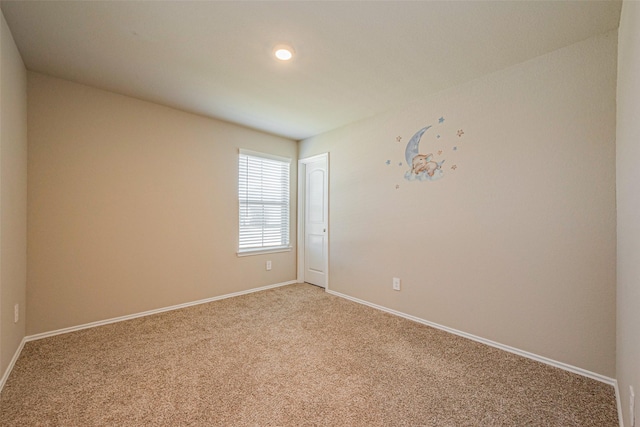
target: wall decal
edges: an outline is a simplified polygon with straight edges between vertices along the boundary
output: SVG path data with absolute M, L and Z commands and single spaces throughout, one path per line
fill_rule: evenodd
M 443 177 L 442 164 L 446 161 L 444 160 L 437 162 L 433 160 L 433 154 L 419 154 L 419 145 L 423 134 L 433 126 L 430 125 L 421 129 L 413 135 L 406 147 L 405 152 L 405 158 L 407 165 L 411 165 L 411 170 L 405 173 L 405 179 L 409 180 L 432 181 Z
M 411 168 L 404 173 L 404 179 L 411 181 L 434 181 L 444 177 L 444 165 L 447 159 L 441 158 L 446 153 L 453 155 L 455 160 L 461 140 L 454 140 L 459 143 L 454 146 L 452 137 L 462 138 L 465 133 L 462 128 L 454 128 L 444 125 L 445 120 L 444 115 L 438 118 L 436 125 L 429 125 L 417 131 L 411 138 L 406 146 L 404 155 L 405 159 L 405 163 L 399 161 L 398 166 L 402 166 L 405 164 Z M 420 153 L 420 148 L 421 140 L 424 139 L 423 146 L 427 144 L 426 140 L 430 133 L 430 142 L 440 145 L 432 148 L 438 148 L 430 152 L 423 150 L 429 154 Z M 453 164 L 448 169 L 451 173 L 455 173 L 459 166 L 458 164 Z M 402 141 L 402 136 L 397 136 L 394 141 L 398 143 Z M 390 165 L 393 160 L 386 160 L 385 164 Z M 397 183 L 395 189 L 401 188 Z M 437 127 L 439 132 L 433 130 Z

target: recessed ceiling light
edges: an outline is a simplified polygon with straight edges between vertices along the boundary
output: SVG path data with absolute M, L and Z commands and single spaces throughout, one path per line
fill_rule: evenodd
M 290 60 L 293 56 L 294 52 L 293 48 L 287 45 L 277 45 L 274 50 L 274 54 L 276 58 L 282 61 L 286 61 Z

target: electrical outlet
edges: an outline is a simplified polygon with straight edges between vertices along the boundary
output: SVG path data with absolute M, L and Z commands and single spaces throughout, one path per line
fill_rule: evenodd
M 265 262 L 267 263 L 266 264 L 265 267 L 267 271 L 271 270 L 272 268 L 272 262 L 273 261 L 269 260 Z
M 18 323 L 19 319 L 19 304 L 16 303 L 14 306 L 14 323 Z
M 393 278 L 393 290 L 400 291 L 401 287 L 401 279 L 399 278 Z
M 631 427 L 635 427 L 635 395 L 633 386 L 629 386 L 630 393 L 629 398 L 629 416 Z

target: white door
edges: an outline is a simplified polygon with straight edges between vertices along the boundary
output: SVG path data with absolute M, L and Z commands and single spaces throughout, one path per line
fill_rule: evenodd
M 304 178 L 303 206 L 303 237 L 302 276 L 302 281 L 326 288 L 328 281 L 328 154 L 301 160 L 300 165 L 305 171 L 300 175 Z

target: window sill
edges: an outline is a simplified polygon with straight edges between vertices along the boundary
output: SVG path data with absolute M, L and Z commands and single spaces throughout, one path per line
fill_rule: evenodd
M 237 256 L 240 257 L 250 256 L 257 255 L 284 252 L 288 252 L 292 251 L 292 247 L 275 247 L 277 248 L 246 250 L 237 252 Z

